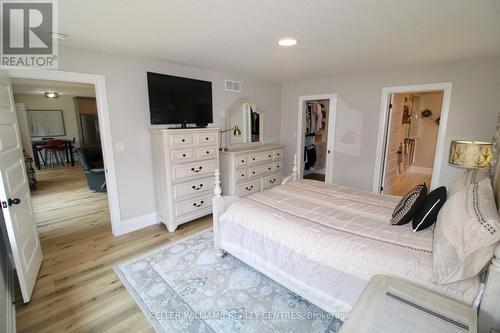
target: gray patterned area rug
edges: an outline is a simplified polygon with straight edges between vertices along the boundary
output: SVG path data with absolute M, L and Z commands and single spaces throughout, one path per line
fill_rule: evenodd
M 210 229 L 169 245 L 154 252 L 115 267 L 114 270 L 142 310 L 157 332 L 259 332 L 337 332 L 343 322 L 324 311 L 230 255 L 221 258 L 217 257 L 213 245 L 213 235 Z

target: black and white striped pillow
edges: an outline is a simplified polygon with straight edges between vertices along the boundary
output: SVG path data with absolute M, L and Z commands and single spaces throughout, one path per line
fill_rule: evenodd
M 427 188 L 425 184 L 420 184 L 405 194 L 394 210 L 390 223 L 393 225 L 401 225 L 409 223 L 425 201 L 427 193 Z

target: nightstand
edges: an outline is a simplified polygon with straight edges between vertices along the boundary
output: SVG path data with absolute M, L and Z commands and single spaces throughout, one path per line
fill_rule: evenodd
M 348 318 L 341 327 L 339 333 L 373 333 L 377 332 L 390 333 L 403 332 L 407 333 L 418 332 L 434 333 L 477 332 L 477 314 L 475 309 L 466 305 L 434 293 L 401 279 L 382 275 L 376 275 L 370 281 L 355 305 Z

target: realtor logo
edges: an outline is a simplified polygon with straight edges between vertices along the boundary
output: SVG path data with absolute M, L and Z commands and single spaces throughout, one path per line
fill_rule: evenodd
M 55 0 L 24 1 L 6 0 L 1 0 L 2 36 L 1 67 L 7 67 L 50 68 L 57 68 L 57 43 L 53 38 L 52 33 L 57 31 L 57 11 Z

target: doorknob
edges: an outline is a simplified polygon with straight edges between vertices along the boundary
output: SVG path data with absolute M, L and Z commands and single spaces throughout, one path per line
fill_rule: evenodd
M 13 204 L 16 205 L 20 203 L 21 201 L 20 199 L 16 198 L 13 199 L 9 198 L 8 201 L 8 206 L 12 206 Z

